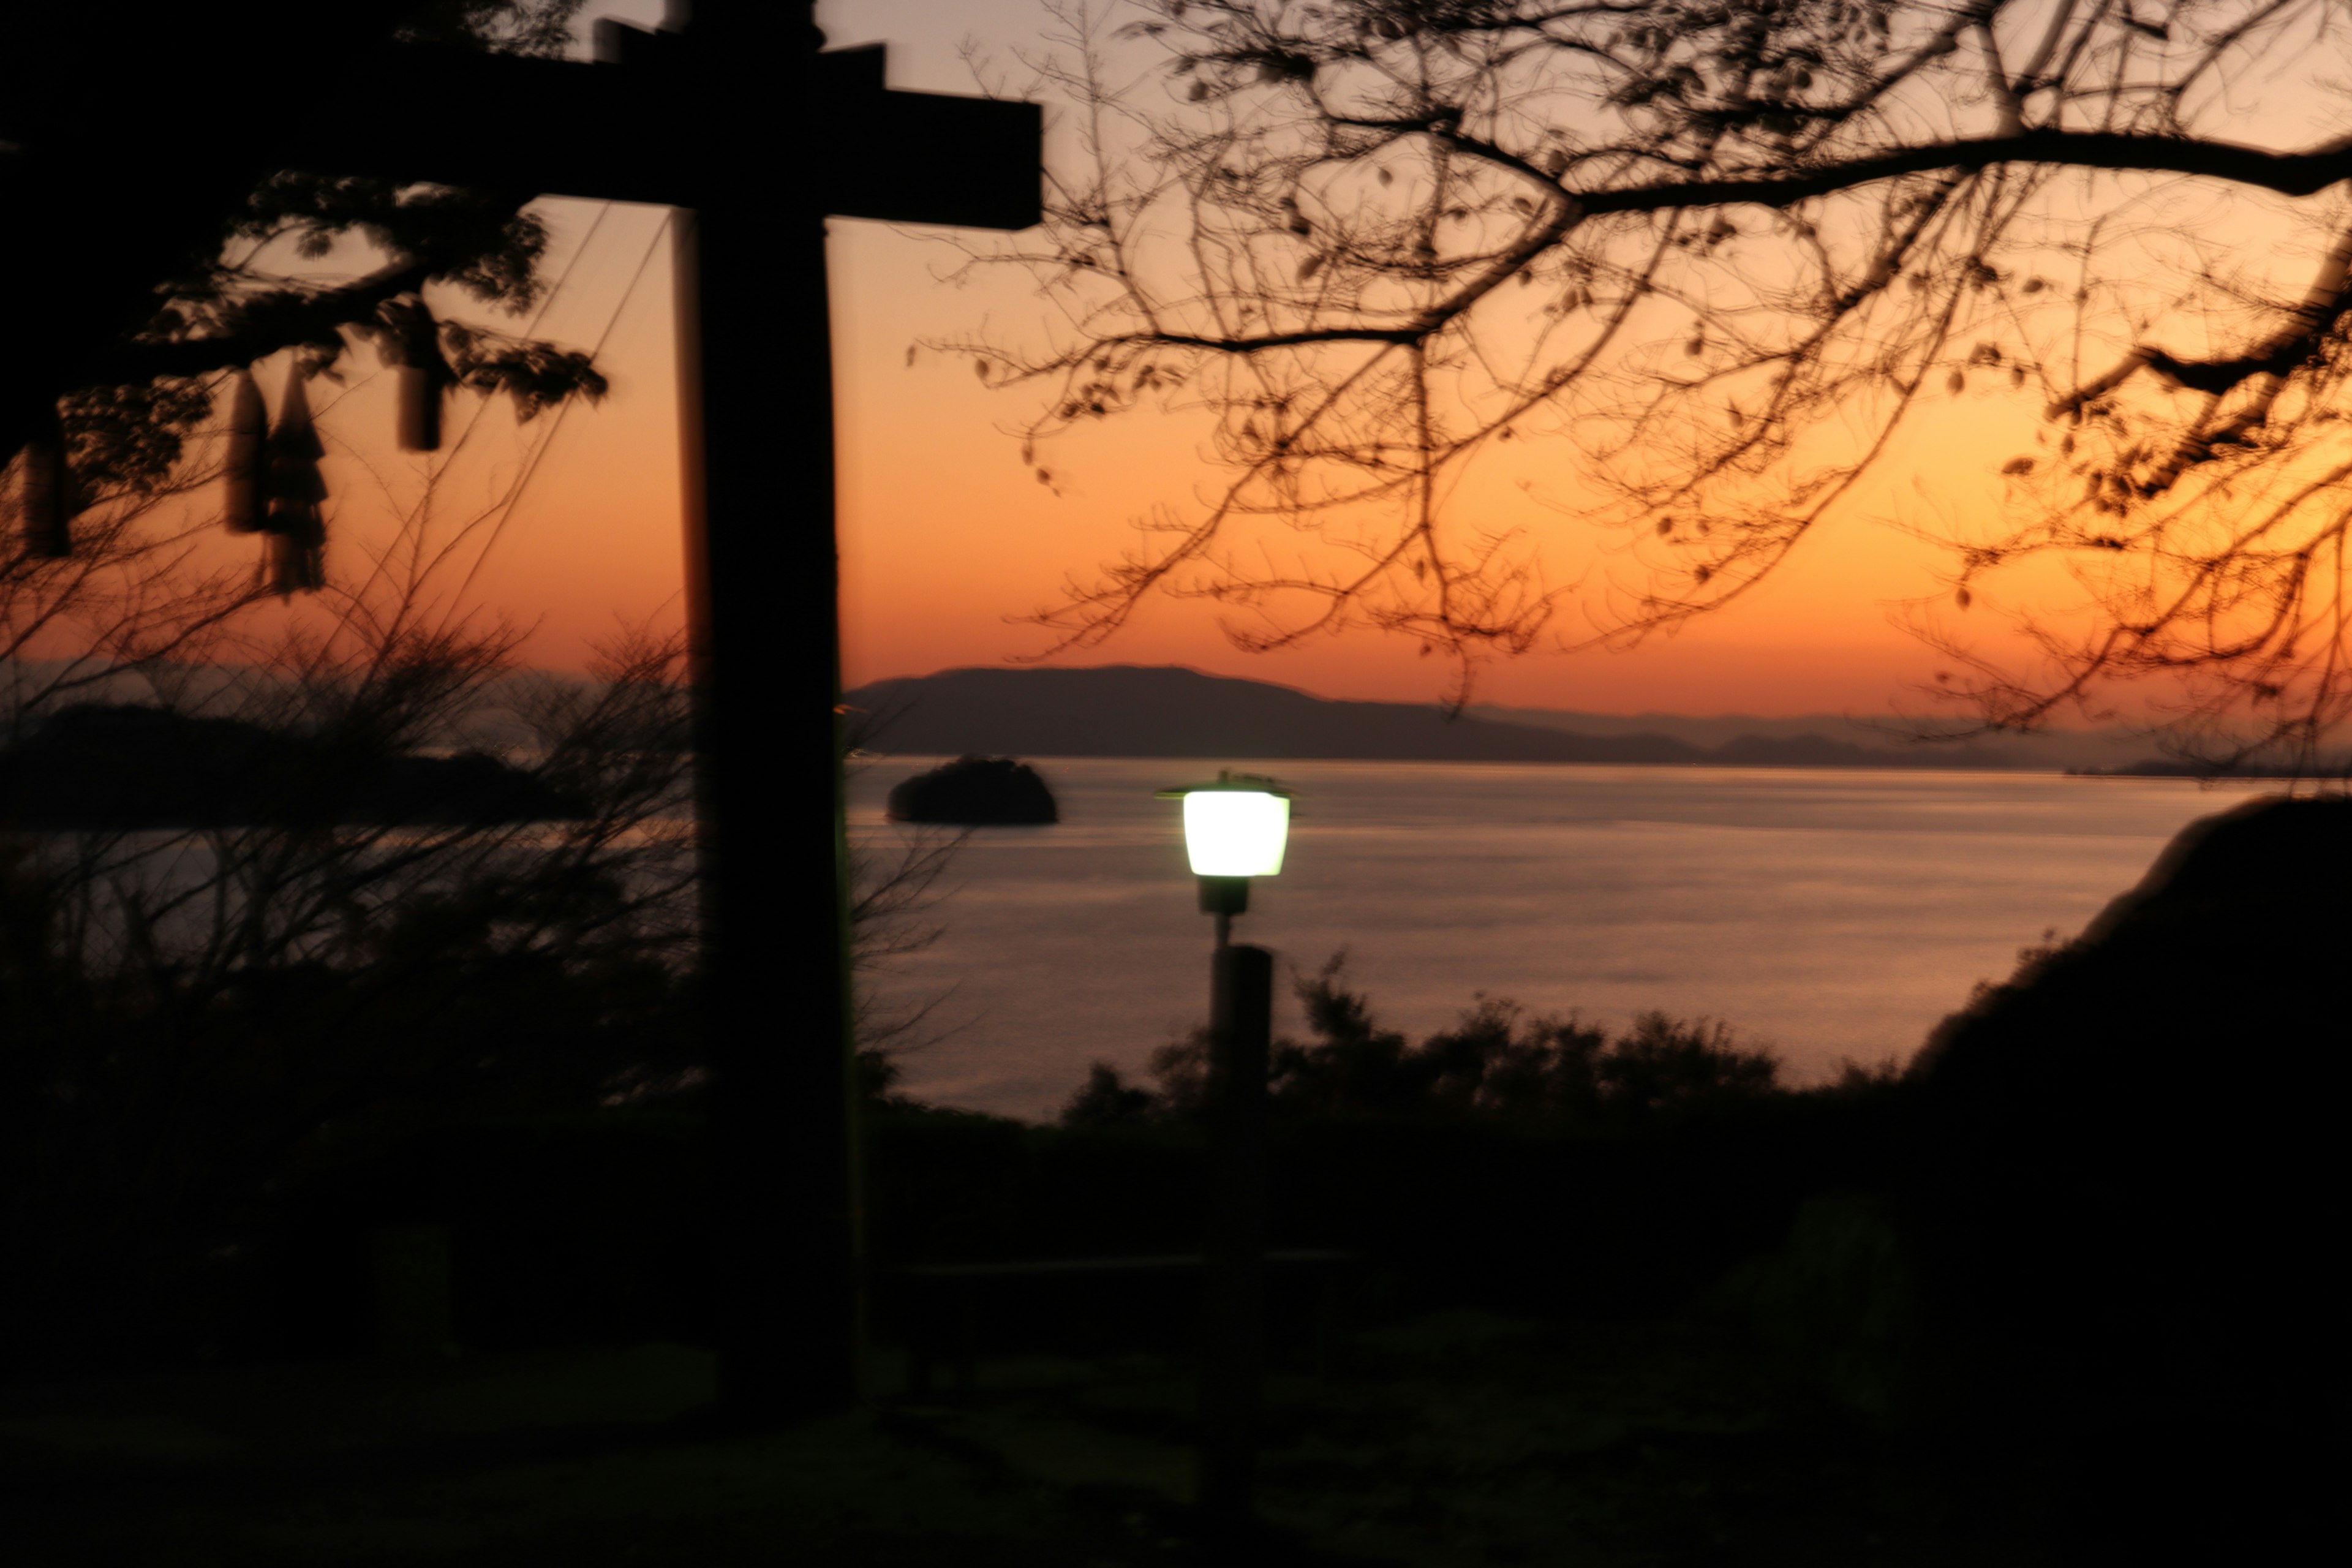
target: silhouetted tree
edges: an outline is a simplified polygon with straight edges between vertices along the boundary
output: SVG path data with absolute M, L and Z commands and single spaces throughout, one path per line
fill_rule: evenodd
M 2311 767 L 2352 702 L 2343 593 L 2347 484 L 2338 416 L 2352 257 L 2336 184 L 2352 171 L 2352 142 L 2305 138 L 2304 109 L 2243 119 L 2248 94 L 2326 113 L 2346 63 L 2334 6 L 2254 0 L 2102 1 L 1656 0 L 1570 5 L 1507 0 L 1140 0 L 1131 26 L 1059 7 L 1058 54 L 1030 61 L 1036 88 L 1066 100 L 1074 151 L 1055 164 L 1045 228 L 1003 245 L 967 240 L 973 261 L 1027 268 L 1066 322 L 1050 340 L 955 339 L 988 382 L 1043 395 L 1026 442 L 1144 405 L 1210 410 L 1227 480 L 1198 513 L 1157 512 L 1139 547 L 1038 617 L 1074 647 L 1109 637 L 1150 593 L 1208 596 L 1246 612 L 1234 640 L 1261 649 L 1360 622 L 1452 657 L 1459 701 L 1478 659 L 1537 647 L 1572 597 L 1594 623 L 1561 640 L 1628 642 L 1722 605 L 1758 584 L 1922 426 L 2012 429 L 2006 516 L 1948 521 L 1949 606 L 1963 612 L 2007 582 L 2032 655 L 2012 666 L 1961 639 L 1930 602 L 1919 627 L 1953 654 L 1944 689 L 1981 724 L 2027 729 L 2140 676 L 2172 679 L 2184 744 L 2218 763 L 2255 757 Z M 1560 543 L 1495 520 L 1472 475 L 1522 481 L 1601 539 L 1573 542 L 1575 584 L 1547 576 Z M 1638 574 L 1580 591 L 1593 549 L 1628 557 Z M 1577 455 L 1517 471 L 1514 444 L 1544 437 Z M 2084 605 L 2059 602 L 2042 561 L 2074 575 Z
M 270 657 L 193 668 L 116 668 L 116 689 L 141 680 L 151 697 L 235 714 L 256 732 L 298 739 L 300 770 L 256 783 L 252 811 L 196 826 L 0 832 L 0 1123 L 5 1123 L 5 1231 L 16 1267 L 6 1300 L 10 1342 L 58 1358 L 141 1351 L 212 1254 L 244 1246 L 303 1172 L 355 1160 L 455 1117 L 635 1100 L 690 1085 L 694 1078 L 690 818 L 686 807 L 682 654 L 675 639 L 623 638 L 581 682 L 555 686 L 510 677 L 516 635 L 503 627 L 433 626 L 389 589 L 357 595 L 330 629 L 259 651 L 249 639 L 214 647 Z M 347 806 L 371 776 L 419 749 L 468 737 L 571 808 L 556 820 L 355 818 Z
M 59 275 L 55 247 L 24 246 L 0 270 L 0 287 L 40 316 L 40 356 L 14 355 L 0 397 L 0 441 L 19 501 L 18 526 L 5 550 L 39 559 L 68 555 L 129 499 L 226 473 L 226 520 L 233 531 L 263 533 L 279 589 L 315 586 L 318 525 L 303 465 L 316 452 L 301 384 L 337 368 L 359 344 L 402 385 L 401 444 L 437 448 L 444 401 L 457 389 L 508 397 L 520 419 L 606 387 L 590 355 L 515 330 L 549 287 L 541 270 L 550 237 L 527 192 L 471 190 L 281 170 L 244 189 L 209 165 L 162 191 L 148 187 L 144 172 L 79 167 L 70 136 L 47 123 L 42 177 L 0 184 L 13 224 L 58 226 L 105 253 Z M 302 92 L 300 78 L 333 62 L 338 46 L 395 37 L 429 46 L 549 55 L 563 50 L 582 0 L 362 0 L 327 16 L 283 4 L 247 8 L 247 79 L 201 88 Z M 104 79 L 108 52 L 149 19 L 129 7 L 93 5 L 46 17 L 12 45 L 10 70 Z M 250 369 L 282 354 L 291 361 L 274 425 Z M 34 357 L 76 365 L 86 384 L 37 385 L 23 379 L 53 372 Z M 336 112 L 447 112 L 453 107 L 370 104 Z M 58 321 L 59 293 L 99 315 Z M 195 59 L 213 59 L 218 39 L 208 33 Z M 462 301 L 478 313 L 468 321 L 450 313 Z M 0 94 L 24 84 L 0 71 Z
M 2076 939 L 2027 949 L 2006 984 L 1985 987 L 1933 1032 L 1913 1071 L 1916 1107 L 1903 1144 L 1910 1227 L 1931 1308 L 1930 1388 L 1942 1411 L 2009 1464 L 2041 1468 L 2085 1538 L 2080 1561 L 2116 1561 L 2185 1549 L 2195 1554 L 2278 1556 L 2327 1526 L 2347 1358 L 2327 1285 L 2344 1199 L 2338 1129 L 2344 1096 L 2342 953 L 2348 929 L 2339 889 L 2352 870 L 2352 800 L 2256 799 L 2184 828 L 2137 887 L 2113 901 Z
M 37 739 L 89 694 L 226 721 L 274 761 L 226 811 L 208 790 L 195 816 L 34 828 L 0 817 L 0 1227 L 17 1267 L 0 1300 L 0 1338 L 54 1358 L 184 1352 L 173 1308 L 213 1258 L 247 1250 L 292 1194 L 320 1172 L 366 1163 L 456 1119 L 629 1104 L 696 1105 L 705 1076 L 698 1032 L 688 710 L 682 638 L 632 632 L 614 638 L 582 679 L 517 669 L 518 632 L 447 611 L 436 585 L 461 560 L 425 542 L 431 507 L 420 504 L 373 574 L 322 588 L 314 617 L 252 623 L 253 587 L 221 584 L 140 530 L 155 509 L 132 509 L 70 561 L 0 582 L 0 622 L 51 629 L 101 612 L 116 658 L 16 658 L 1 735 Z M 925 946 L 937 932 L 921 920 L 960 837 L 920 832 L 862 853 L 853 917 L 855 958 L 868 968 Z M 549 817 L 355 810 L 388 768 L 431 751 L 457 751 L 562 808 Z M 860 1019 L 868 1091 L 883 1098 L 925 1009 Z

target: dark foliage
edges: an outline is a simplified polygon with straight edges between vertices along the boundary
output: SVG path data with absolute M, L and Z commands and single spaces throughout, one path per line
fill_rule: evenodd
M 971 826 L 1046 825 L 1058 821 L 1058 806 L 1047 785 L 1033 768 L 1010 757 L 968 755 L 898 784 L 888 794 L 888 810 L 892 820 L 913 823 Z
M 1882 1188 L 1889 1182 L 1902 1108 L 1902 1083 L 1893 1068 L 1853 1068 L 1824 1087 L 1787 1086 L 1770 1052 L 1739 1045 L 1724 1026 L 1647 1014 L 1621 1034 L 1570 1019 L 1529 1016 L 1510 1002 L 1482 998 L 1454 1026 L 1415 1045 L 1379 1023 L 1337 957 L 1297 985 L 1313 1032 L 1308 1041 L 1277 1041 L 1273 1062 L 1269 1200 L 1276 1246 L 1344 1248 L 1387 1279 L 1397 1306 L 1477 1305 L 1553 1316 L 1646 1314 L 1679 1309 L 1744 1258 L 1772 1250 L 1810 1194 Z M 1208 1041 L 1198 1033 L 1155 1056 L 1152 1088 L 1128 1083 L 1110 1065 L 1097 1062 L 1054 1128 L 1032 1131 L 1026 1160 L 1008 1127 L 993 1173 L 960 1173 L 966 1202 L 990 1179 L 1020 1189 L 1010 1206 L 1032 1248 L 1087 1234 L 1070 1215 L 1084 1192 L 1097 1232 L 1197 1247 L 1206 1184 L 1206 1133 L 1201 1117 Z M 1092 1169 L 1091 1179 L 1045 1186 L 1035 1174 L 1048 1155 Z
M 1578 1131 L 1632 1129 L 1696 1112 L 1759 1103 L 1790 1094 L 1770 1051 L 1739 1045 L 1724 1024 L 1644 1013 L 1621 1036 L 1571 1017 L 1529 1016 L 1516 1002 L 1481 996 L 1453 1028 L 1433 1035 L 1417 1047 L 1376 1023 L 1367 995 L 1346 986 L 1344 953 L 1295 985 L 1313 1033 L 1309 1041 L 1276 1040 L 1270 1065 L 1270 1094 L 1276 1117 L 1305 1121 L 1356 1118 L 1430 1118 Z M 1205 1030 L 1155 1053 L 1150 1066 L 1157 1089 L 1129 1085 L 1110 1065 L 1097 1062 L 1062 1113 L 1066 1125 L 1105 1125 L 1199 1114 L 1205 1086 L 1209 1044 Z
M 1274 1246 L 1344 1253 L 1348 1314 L 1468 1304 L 1556 1317 L 1645 1316 L 1676 1310 L 1739 1260 L 1775 1246 L 1809 1194 L 1871 1184 L 1889 1168 L 1893 1100 L 1883 1079 L 1866 1092 L 1780 1093 L 1723 1113 L 1597 1131 L 1440 1115 L 1286 1119 L 1276 1130 L 1270 1175 Z M 394 1226 L 445 1230 L 455 1273 L 452 1325 L 460 1344 L 485 1346 L 699 1336 L 709 1328 L 706 1181 L 692 1109 L 631 1107 L 531 1111 L 518 1108 L 436 1119 L 396 1139 L 361 1131 L 294 1187 L 251 1274 L 268 1289 L 246 1332 L 253 1342 L 342 1352 L 369 1344 L 370 1240 Z M 941 1281 L 920 1278 L 922 1267 L 1049 1259 L 1183 1258 L 1202 1247 L 1208 1147 L 1197 1122 L 1160 1113 L 1088 1125 L 1038 1126 L 919 1104 L 898 1091 L 890 1062 L 868 1054 L 863 1066 L 866 1189 L 877 1331 L 893 1337 L 940 1305 Z M 1057 1350 L 1189 1344 L 1193 1278 L 1181 1271 L 1065 1279 L 1062 1288 L 999 1280 L 967 1301 L 972 1342 Z M 1292 1343 L 1334 1307 L 1328 1288 L 1304 1274 L 1276 1290 L 1272 1331 Z
M 2077 1504 L 2083 1531 L 2126 1555 L 2182 1549 L 2251 1558 L 2284 1554 L 2330 1491 L 2347 1384 L 2344 1343 L 2332 1303 L 2345 1183 L 2338 1153 L 2345 1083 L 2343 957 L 2352 935 L 2341 892 L 2352 877 L 2352 800 L 2259 800 L 2186 829 L 2136 891 L 2116 901 L 2078 940 L 2031 951 L 2010 983 L 1987 989 L 1937 1032 L 1920 1062 L 1909 1182 L 1914 1230 L 1934 1315 L 1932 1386 L 1944 1417 L 2038 1465 Z
M 1149 1089 L 1127 1083 L 1110 1064 L 1097 1060 L 1090 1065 L 1087 1080 L 1070 1098 L 1061 1113 L 1061 1123 L 1072 1127 L 1127 1127 L 1150 1122 L 1165 1107 L 1160 1097 Z
M 353 348 L 373 345 L 379 365 L 421 374 L 402 413 L 404 442 L 436 447 L 443 395 L 459 387 L 508 398 L 520 417 L 607 390 L 591 355 L 513 331 L 542 296 L 548 235 L 530 189 L 484 190 L 246 165 L 204 155 L 210 132 L 194 133 L 164 160 L 110 104 L 153 100 L 198 80 L 293 83 L 330 79 L 350 60 L 395 38 L 427 47 L 550 57 L 565 52 L 582 0 L 354 0 L 325 9 L 273 0 L 225 25 L 182 29 L 159 48 L 142 8 L 113 4 L 70 6 L 21 30 L 0 66 L 19 158 L 2 171 L 23 228 L 76 237 L 68 260 L 27 246 L 0 266 L 15 294 L 45 301 L 19 323 L 9 369 L 22 379 L 0 411 L 0 458 L 57 476 L 26 531 L 44 556 L 57 556 L 106 528 L 108 506 L 211 478 L 219 449 L 208 431 L 246 372 L 287 354 L 295 376 L 341 379 Z M 326 276 L 317 266 L 341 244 L 365 248 L 371 265 Z M 560 128 L 516 126 L 509 134 L 560 134 Z M 451 320 L 461 300 L 486 319 Z M 96 97 L 72 84 L 91 81 L 110 84 Z
M 467 1350 L 655 1340 L 691 1342 L 710 1333 L 709 1182 L 701 1116 L 669 1107 L 601 1108 L 455 1116 L 373 1155 L 320 1170 L 289 1194 L 244 1284 L 250 1321 L 230 1327 L 226 1351 L 282 1354 L 367 1354 L 381 1343 L 372 1243 L 396 1227 L 421 1227 L 447 1237 L 451 1340 Z
M 238 672 L 246 720 L 207 720 L 151 708 L 67 706 L 16 726 L 27 739 L 7 756 L 15 803 L 70 822 L 30 831 L 26 811 L 0 840 L 0 1244 L 13 1263 L 0 1302 L 1 1376 L 252 1348 L 270 1316 L 259 1283 L 312 1190 L 455 1121 L 646 1100 L 692 1083 L 696 1058 L 679 648 L 625 639 L 585 684 L 508 689 L 509 715 L 537 732 L 529 753 L 435 760 L 415 752 L 436 727 L 463 727 L 507 669 L 503 638 L 393 635 L 381 646 L 291 647 L 273 668 Z M 219 820 L 190 827 L 193 803 Z
M 560 58 L 571 45 L 572 25 L 585 0 L 425 0 L 409 6 L 397 36 L 411 41 L 488 48 L 521 55 Z
M 0 970 L 6 1081 L 0 1097 L 0 1223 L 15 1276 L 0 1304 L 16 1373 L 254 1348 L 252 1276 L 320 1181 L 332 1182 L 455 1118 L 596 1106 L 624 1086 L 670 1081 L 696 1059 L 692 987 L 644 942 L 615 931 L 628 890 L 591 870 L 515 881 L 479 878 L 390 909 L 356 954 L 311 961 L 291 954 L 215 974 L 201 967 L 89 970 L 68 962 L 41 879 L 18 863 L 0 869 L 6 920 Z M 236 1303 L 213 1311 L 205 1299 L 226 1289 Z M 346 1241 L 366 1228 L 342 1215 Z

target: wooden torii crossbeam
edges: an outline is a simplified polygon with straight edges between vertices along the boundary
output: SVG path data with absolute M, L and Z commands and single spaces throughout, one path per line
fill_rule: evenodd
M 1043 123 L 1036 105 L 888 90 L 880 47 L 824 54 L 809 0 L 692 0 L 659 32 L 600 22 L 595 64 L 534 59 L 387 42 L 397 4 L 367 0 L 325 7 L 261 0 L 200 36 L 127 36 L 109 48 L 105 88 L 44 66 L 37 37 L 0 57 L 0 201 L 76 229 L 42 239 L 91 253 L 79 271 L 26 276 L 25 250 L 0 263 L 0 289 L 47 294 L 49 308 L 0 326 L 0 454 L 23 446 L 46 405 L 75 388 L 242 364 L 236 343 L 123 345 L 109 335 L 264 176 L 278 169 L 683 206 L 677 247 L 681 418 L 713 1139 L 722 1399 L 751 1419 L 835 1406 L 854 1394 L 858 1282 L 840 752 L 833 413 L 824 243 L 827 215 L 1011 230 L 1039 221 Z M 169 105 L 214 68 L 242 67 L 241 95 L 168 147 L 123 105 Z M 313 79 L 272 100 L 272 74 L 306 67 Z M 289 112 L 296 91 L 333 100 L 320 112 Z

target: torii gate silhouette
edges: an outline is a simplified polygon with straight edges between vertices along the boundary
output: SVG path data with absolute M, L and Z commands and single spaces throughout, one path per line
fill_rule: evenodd
M 677 226 L 679 385 L 713 1153 L 717 1181 L 721 1405 L 751 1420 L 836 1407 L 854 1398 L 859 1296 L 841 772 L 832 395 L 824 241 L 827 215 L 1006 230 L 1039 220 L 1043 116 L 1034 104 L 887 90 L 881 47 L 824 54 L 811 0 L 675 0 L 660 31 L 600 21 L 593 65 L 389 43 L 386 4 L 302 6 L 260 3 L 252 34 L 109 39 L 108 115 L 70 72 L 40 73 L 38 43 L 0 65 L 0 166 L 18 193 L 79 216 L 89 267 L 47 283 L 58 308 L 0 327 L 10 395 L 0 405 L 0 453 L 22 446 L 43 403 L 79 386 L 136 380 L 195 344 L 143 345 L 135 358 L 88 341 L 92 309 L 120 317 L 263 175 L 278 168 L 686 207 Z M 200 129 L 215 156 L 156 148 L 154 127 L 120 110 L 147 90 L 162 105 L 208 61 L 253 68 L 261 59 L 313 65 L 352 106 L 308 124 L 274 104 Z M 431 120 L 388 115 L 386 105 L 425 106 Z

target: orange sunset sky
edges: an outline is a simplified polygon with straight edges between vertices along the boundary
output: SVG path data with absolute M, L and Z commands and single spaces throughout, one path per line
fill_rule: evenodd
M 846 684 L 1034 655 L 1049 645 L 1040 629 L 1007 621 L 1050 601 L 1066 571 L 1085 571 L 1124 547 L 1131 521 L 1160 502 L 1183 510 L 1213 480 L 1201 426 L 1150 413 L 1083 431 L 1041 454 L 1058 484 L 1043 488 L 1005 428 L 1022 414 L 1021 393 L 992 394 L 961 359 L 908 353 L 916 341 L 1042 319 L 1043 307 L 1010 281 L 962 289 L 939 281 L 956 257 L 938 242 L 877 224 L 836 220 L 832 237 Z M 669 256 L 664 209 L 550 200 L 556 290 L 535 330 L 563 343 L 598 347 L 614 385 L 605 402 L 520 427 L 495 407 L 442 463 L 434 505 L 454 521 L 494 501 L 528 468 L 519 500 L 489 518 L 467 546 L 469 600 L 536 627 L 525 657 L 542 667 L 576 668 L 617 619 L 677 618 L 682 611 Z M 1937 658 L 1887 620 L 1891 603 L 1936 594 L 1937 557 L 1889 523 L 1950 521 L 1997 500 L 2000 446 L 2022 433 L 1992 426 L 1996 405 L 1950 402 L 1888 469 L 1888 479 L 1822 528 L 1772 581 L 1728 611 L 1630 652 L 1539 653 L 1487 668 L 1477 700 L 1612 712 L 1876 713 L 1905 705 Z M 1328 697 L 1433 700 L 1447 673 L 1408 644 L 1360 632 L 1272 655 L 1248 655 L 1226 645 L 1211 605 L 1160 602 L 1110 643 L 1064 663 L 1171 663 L 1292 684 Z M 840 0 L 819 10 L 835 46 L 887 41 L 893 87 L 967 91 L 961 40 L 1000 58 L 1038 45 L 1045 16 L 1034 0 Z M 357 541 L 420 482 L 425 460 L 392 451 L 389 393 L 361 350 L 343 401 L 326 415 L 339 540 Z M 1572 518 L 1528 508 L 1524 522 L 1557 540 L 1567 575 L 1591 548 Z M 1575 450 L 1558 443 L 1522 447 L 1521 462 L 1573 469 Z M 591 6 L 591 12 L 657 21 L 661 0 Z M 1572 605 L 1558 623 L 1568 637 L 1589 636 L 1592 624 Z M 775 178 L 789 180 L 794 148 L 778 145 Z M 477 406 L 460 399 L 450 428 L 462 429 Z

